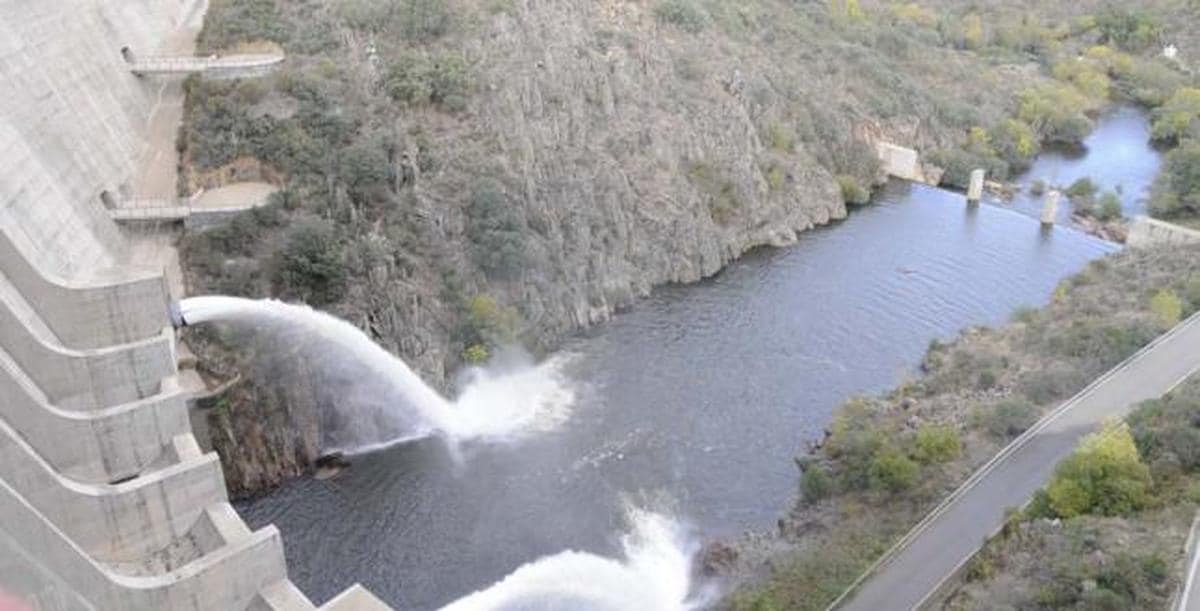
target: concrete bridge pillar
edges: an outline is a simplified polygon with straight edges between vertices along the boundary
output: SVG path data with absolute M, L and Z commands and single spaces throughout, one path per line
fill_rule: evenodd
M 1054 190 L 1050 190 L 1046 196 L 1041 216 L 1041 222 L 1043 226 L 1051 226 L 1055 224 L 1057 216 L 1057 212 L 1061 196 L 1061 192 Z
M 976 169 L 971 172 L 969 185 L 967 193 L 967 197 L 968 203 L 974 204 L 979 203 L 982 197 L 983 190 L 986 173 L 984 169 Z

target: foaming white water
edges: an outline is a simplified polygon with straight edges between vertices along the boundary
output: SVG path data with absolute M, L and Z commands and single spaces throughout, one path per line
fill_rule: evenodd
M 288 362 L 272 369 L 280 376 L 302 376 L 322 393 L 320 402 L 333 408 L 322 419 L 322 440 L 326 451 L 363 452 L 430 435 L 442 435 L 453 448 L 465 440 L 512 441 L 530 434 L 554 429 L 568 418 L 574 398 L 561 369 L 568 358 L 559 356 L 537 366 L 524 361 L 497 369 L 472 369 L 457 401 L 449 401 L 427 385 L 400 359 L 382 348 L 349 322 L 305 306 L 276 301 L 214 296 L 187 298 L 180 303 L 180 312 L 189 325 L 210 322 L 223 322 L 245 327 L 255 335 L 266 335 L 271 349 L 260 351 L 254 358 Z
M 445 607 L 441 611 L 532 611 L 536 610 L 609 611 L 684 611 L 699 608 L 704 601 L 689 598 L 691 587 L 691 561 L 698 548 L 680 525 L 664 515 L 638 509 L 630 509 L 628 514 L 633 530 L 622 537 L 623 559 L 619 560 L 581 552 L 567 551 L 526 564 L 493 586 L 465 597 Z

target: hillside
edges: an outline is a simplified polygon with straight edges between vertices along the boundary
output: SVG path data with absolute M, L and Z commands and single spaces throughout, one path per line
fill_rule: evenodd
M 1028 162 L 1042 140 L 1078 140 L 1103 102 L 1068 92 L 1046 75 L 1044 63 L 1104 37 L 1104 29 L 1066 17 L 1044 23 L 1014 7 L 985 19 L 969 7 L 762 0 L 734 4 L 709 0 L 523 2 L 439 0 L 222 0 L 213 2 L 199 43 L 203 53 L 264 44 L 282 44 L 289 62 L 271 82 L 192 81 L 181 139 L 183 189 L 190 191 L 244 179 L 263 179 L 284 187 L 276 205 L 238 219 L 231 227 L 191 236 L 184 246 L 190 291 L 301 300 L 350 320 L 438 385 L 466 362 L 483 361 L 496 346 L 517 342 L 545 352 L 565 333 L 600 322 L 660 284 L 697 281 L 757 245 L 788 245 L 797 233 L 842 217 L 879 179 L 873 143 L 880 139 L 920 149 L 955 182 L 981 164 L 1000 177 Z M 293 400 L 281 412 L 258 407 L 255 376 L 230 397 L 238 406 L 216 423 L 214 439 L 235 489 L 254 489 L 306 468 L 318 433 Z M 228 378 L 244 367 L 193 335 L 209 373 Z M 290 429 L 304 430 L 303 439 L 268 441 Z

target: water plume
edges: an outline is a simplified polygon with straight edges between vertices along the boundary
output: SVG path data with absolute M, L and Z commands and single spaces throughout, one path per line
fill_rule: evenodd
M 454 451 L 468 441 L 508 442 L 556 428 L 567 418 L 574 397 L 562 370 L 568 359 L 560 355 L 541 364 L 508 356 L 500 366 L 468 369 L 457 400 L 450 401 L 426 384 L 406 363 L 377 344 L 353 324 L 310 307 L 274 301 L 217 296 L 187 298 L 180 303 L 179 312 L 188 325 L 212 322 L 228 323 L 252 352 L 251 358 L 281 385 L 302 377 L 318 396 L 323 451 L 365 452 L 432 435 L 443 437 Z
M 632 529 L 620 539 L 624 558 L 619 560 L 582 552 L 567 551 L 526 564 L 491 587 L 469 595 L 445 607 L 440 611 L 547 611 L 565 609 L 576 611 L 688 611 L 702 607 L 705 600 L 691 597 L 691 563 L 699 547 L 680 524 L 665 515 L 630 507 L 626 512 Z

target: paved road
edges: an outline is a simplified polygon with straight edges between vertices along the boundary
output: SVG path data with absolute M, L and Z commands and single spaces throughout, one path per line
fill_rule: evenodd
M 1122 365 L 1103 376 L 983 467 L 909 535 L 900 548 L 888 557 L 840 608 L 866 611 L 905 610 L 915 608 L 973 555 L 985 540 L 1002 526 L 1005 509 L 1023 505 L 1049 478 L 1056 464 L 1076 448 L 1082 436 L 1093 431 L 1108 418 L 1124 416 L 1139 402 L 1163 395 L 1200 367 L 1200 315 L 1193 316 Z
M 1200 611 L 1200 570 L 1200 549 L 1197 545 L 1198 526 L 1200 528 L 1200 514 L 1196 515 L 1190 531 L 1186 548 L 1188 554 L 1183 586 L 1178 599 L 1174 608 L 1178 611 Z

